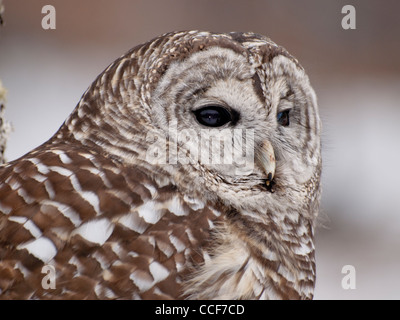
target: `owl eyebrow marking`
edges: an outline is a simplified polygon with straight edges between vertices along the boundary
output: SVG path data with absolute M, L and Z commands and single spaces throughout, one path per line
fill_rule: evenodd
M 295 94 L 294 91 L 290 85 L 288 89 L 289 90 L 287 90 L 285 95 L 280 98 L 282 100 L 287 100 L 287 99 Z
M 205 86 L 200 88 L 199 88 L 192 92 L 191 95 L 193 96 L 197 96 L 205 93 L 210 87 L 211 86 Z
M 260 79 L 257 73 L 254 73 L 253 77 L 252 78 L 253 82 L 253 86 L 257 95 L 260 99 L 260 100 L 262 103 L 265 99 L 262 88 Z
M 198 88 L 193 88 L 193 91 L 189 89 L 188 91 L 188 86 L 183 86 L 182 88 L 178 90 L 176 94 L 174 99 L 176 103 L 179 103 L 179 101 L 184 100 L 188 101 L 189 100 L 194 97 L 196 97 L 200 96 L 206 92 L 212 86 L 202 86 Z

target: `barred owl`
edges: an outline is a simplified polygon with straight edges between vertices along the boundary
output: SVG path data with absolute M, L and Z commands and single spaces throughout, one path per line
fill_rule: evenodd
M 313 297 L 315 270 L 313 232 L 319 208 L 321 163 L 320 142 L 321 125 L 315 95 L 304 70 L 293 56 L 266 37 L 251 33 L 216 33 L 190 31 L 168 33 L 136 47 L 118 59 L 102 72 L 83 95 L 76 108 L 50 140 L 22 157 L 0 167 L 0 298 L 6 299 L 309 299 Z M 43 286 L 45 265 L 54 269 L 54 286 Z

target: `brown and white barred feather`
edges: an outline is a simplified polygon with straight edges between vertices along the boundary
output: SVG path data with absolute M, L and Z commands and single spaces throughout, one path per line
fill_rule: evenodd
M 321 161 L 319 136 L 321 128 L 315 95 L 301 66 L 287 51 L 264 36 L 248 33 L 221 34 L 197 31 L 168 33 L 133 49 L 110 65 L 87 90 L 76 108 L 59 130 L 49 141 L 19 159 L 0 167 L 0 299 L 309 299 L 313 297 L 315 270 L 313 231 L 319 205 Z M 217 100 L 239 111 L 241 117 L 235 128 L 255 130 L 255 165 L 252 174 L 236 177 L 231 169 L 200 162 L 155 164 L 145 158 L 149 147 L 148 133 L 165 135 L 172 122 L 180 129 L 197 128 L 190 111 L 192 106 L 211 99 Z M 266 186 L 265 159 L 256 155 L 264 153 L 263 142 L 268 140 L 274 151 L 276 159 L 273 194 Z M 44 289 L 41 283 L 44 276 L 41 272 L 44 265 L 52 265 L 56 272 L 56 289 Z M 280 128 L 276 121 L 276 114 L 287 107 L 292 110 L 291 128 Z

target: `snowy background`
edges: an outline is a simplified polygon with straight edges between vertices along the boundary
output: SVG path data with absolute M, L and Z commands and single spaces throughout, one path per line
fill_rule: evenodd
M 167 31 L 193 29 L 216 31 L 252 31 L 267 35 L 298 58 L 307 71 L 317 93 L 324 127 L 323 142 L 324 167 L 321 224 L 317 231 L 316 243 L 317 265 L 317 281 L 315 299 L 400 299 L 400 61 L 400 35 L 399 2 L 387 0 L 383 4 L 377 0 L 351 1 L 286 0 L 282 1 L 222 1 L 162 0 L 141 1 L 69 0 L 5 0 L 5 26 L 0 29 L 0 78 L 8 91 L 6 118 L 12 122 L 14 130 L 10 137 L 6 154 L 8 160 L 16 159 L 47 140 L 56 131 L 78 102 L 82 94 L 99 73 L 111 62 L 132 47 Z M 346 30 L 341 29 L 341 8 L 348 3 L 356 7 L 357 30 Z M 41 27 L 41 9 L 46 3 L 56 7 L 56 30 L 45 31 Z M 343 276 L 341 272 L 343 265 L 353 265 L 356 270 L 356 290 L 345 290 L 340 286 Z

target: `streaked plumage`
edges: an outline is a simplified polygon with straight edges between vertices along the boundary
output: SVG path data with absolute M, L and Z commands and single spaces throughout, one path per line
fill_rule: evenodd
M 45 299 L 159 299 L 307 299 L 312 298 L 315 278 L 313 231 L 319 205 L 321 161 L 319 136 L 321 128 L 315 94 L 302 67 L 287 51 L 264 36 L 248 33 L 222 34 L 196 31 L 168 33 L 136 47 L 110 65 L 90 86 L 75 109 L 56 134 L 47 142 L 21 158 L 0 167 L 0 298 Z M 193 114 L 195 109 L 211 103 L 221 105 L 238 114 L 238 118 L 217 129 L 224 134 L 238 130 L 254 130 L 254 168 L 243 173 L 241 164 L 210 164 L 195 156 L 197 142 L 176 142 L 182 132 L 202 133 L 206 128 L 197 122 Z M 189 163 L 149 161 L 149 147 L 154 145 L 154 136 L 167 137 L 166 144 L 191 157 Z M 41 271 L 44 265 L 53 265 L 56 271 L 56 289 L 44 289 L 41 284 L 44 275 Z M 277 114 L 286 110 L 291 119 L 282 125 Z

